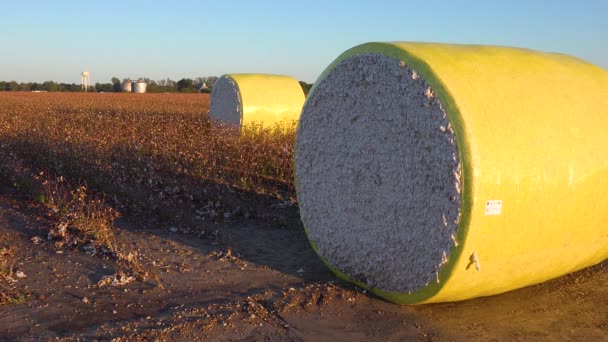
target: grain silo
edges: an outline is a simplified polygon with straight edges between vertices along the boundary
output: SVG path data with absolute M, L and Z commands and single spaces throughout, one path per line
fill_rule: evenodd
M 144 80 L 140 79 L 137 81 L 133 81 L 132 84 L 132 92 L 135 93 L 145 93 L 147 88 L 147 84 Z
M 130 80 L 125 80 L 122 84 L 122 91 L 125 92 L 130 93 L 132 90 L 132 81 Z

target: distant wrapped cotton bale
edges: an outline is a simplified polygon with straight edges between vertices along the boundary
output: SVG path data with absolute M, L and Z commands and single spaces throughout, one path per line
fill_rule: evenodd
M 297 193 L 301 216 L 313 248 L 336 274 L 396 303 L 416 303 L 452 301 L 499 293 L 550 279 L 597 263 L 608 257 L 608 133 L 608 72 L 576 58 L 513 48 L 411 43 L 369 43 L 346 51 L 324 71 L 309 94 L 298 125 L 295 162 Z
M 303 91 L 298 81 L 288 76 L 257 74 L 231 74 L 221 76 L 216 82 L 212 89 L 209 115 L 212 120 L 223 124 L 240 128 L 249 124 L 261 124 L 265 127 L 271 127 L 275 125 L 292 125 L 298 120 L 305 98 Z

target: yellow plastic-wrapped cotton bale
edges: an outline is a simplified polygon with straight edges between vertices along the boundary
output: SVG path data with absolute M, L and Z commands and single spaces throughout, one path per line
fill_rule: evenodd
M 302 220 L 313 248 L 337 275 L 394 302 L 404 304 L 454 301 L 495 294 L 544 281 L 600 262 L 608 257 L 608 85 L 607 71 L 576 58 L 515 48 L 399 42 L 363 44 L 345 52 L 324 71 L 309 94 L 298 125 L 295 161 L 297 192 Z
M 231 74 L 221 76 L 216 82 L 212 90 L 209 115 L 212 120 L 223 124 L 240 128 L 249 124 L 260 124 L 267 128 L 277 125 L 291 125 L 298 120 L 305 98 L 303 90 L 298 81 L 288 76 L 259 74 Z

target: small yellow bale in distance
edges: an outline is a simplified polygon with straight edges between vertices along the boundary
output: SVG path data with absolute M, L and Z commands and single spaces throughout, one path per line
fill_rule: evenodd
M 259 125 L 270 128 L 277 125 L 286 126 L 293 126 L 298 119 L 305 99 L 304 93 L 298 81 L 292 77 L 279 75 L 257 74 L 228 74 L 220 77 L 216 82 L 212 90 L 209 115 L 212 120 L 227 126 L 232 126 L 240 128 L 250 125 Z

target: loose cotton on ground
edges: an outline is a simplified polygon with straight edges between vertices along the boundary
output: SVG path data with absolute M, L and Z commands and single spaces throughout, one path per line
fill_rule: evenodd
M 212 89 L 209 116 L 214 121 L 229 126 L 240 128 L 250 124 L 261 125 L 268 128 L 275 126 L 292 126 L 298 120 L 305 98 L 303 91 L 298 81 L 288 76 L 257 74 L 229 74 L 219 78 Z
M 608 73 L 600 68 L 568 56 L 501 47 L 409 43 L 368 43 L 347 51 L 326 69 L 312 90 L 300 117 L 296 147 L 296 183 L 302 220 L 313 247 L 333 271 L 340 276 L 397 303 L 418 303 L 460 300 L 499 293 L 550 279 L 597 263 L 608 257 L 608 153 L 608 136 L 603 131 L 608 124 Z

